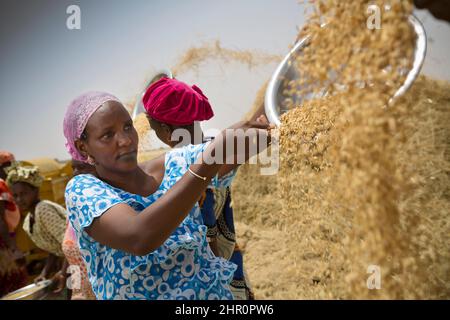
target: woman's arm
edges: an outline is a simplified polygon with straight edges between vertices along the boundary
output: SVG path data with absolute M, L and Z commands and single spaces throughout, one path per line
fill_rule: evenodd
M 47 259 L 46 258 L 46 263 L 40 274 L 34 281 L 35 283 L 46 279 L 50 272 L 50 270 L 52 270 L 57 260 L 58 259 L 56 255 L 50 253 Z
M 125 204 L 114 205 L 99 217 L 94 219 L 92 223 L 86 230 L 91 237 L 104 245 L 140 256 L 148 254 L 160 247 L 180 224 L 198 200 L 201 194 L 209 184 L 211 179 L 222 169 L 222 164 L 212 163 L 212 159 L 220 149 L 224 150 L 227 137 L 222 134 L 212 141 L 190 169 L 200 176 L 208 178 L 203 180 L 188 172 L 182 176 L 178 182 L 154 203 L 145 209 L 139 214 L 129 206 Z M 223 152 L 223 158 L 218 160 L 225 160 L 226 156 Z M 264 127 L 261 123 L 257 127 Z M 252 155 L 246 154 L 247 158 Z
M 67 270 L 69 265 L 68 260 L 64 258 L 62 266 L 60 271 L 58 271 L 54 276 L 53 275 L 52 282 L 56 284 L 56 287 L 53 293 L 60 293 L 65 288 L 67 277 Z
M 14 255 L 14 258 L 17 259 L 21 258 L 23 255 L 19 250 L 16 245 L 14 237 L 11 236 L 9 232 L 8 227 L 5 220 L 5 214 L 6 208 L 5 201 L 0 200 L 0 236 Z
M 200 163 L 190 165 L 190 169 L 201 176 L 208 177 L 205 181 L 196 177 L 189 172 L 182 176 L 180 180 L 159 199 L 139 214 L 129 206 L 125 204 L 118 204 L 110 208 L 93 222 L 86 230 L 91 237 L 102 244 L 140 256 L 145 255 L 155 250 L 162 245 L 169 236 L 180 224 L 198 200 L 200 195 L 208 185 L 212 177 L 216 175 L 221 165 L 213 164 L 207 164 L 200 160 Z M 211 143 L 208 148 L 214 148 L 213 143 Z
M 209 244 L 210 247 L 215 256 L 220 256 L 219 253 L 217 239 L 215 238 L 211 238 Z
M 240 136 L 236 135 L 234 139 L 234 145 L 238 147 L 238 140 L 245 144 L 245 149 L 240 150 L 239 147 L 235 149 L 233 154 L 227 156 L 227 162 L 221 166 L 218 173 L 219 177 L 222 177 L 242 164 L 247 161 L 253 156 L 265 150 L 271 142 L 270 130 L 275 127 L 269 123 L 265 115 L 260 115 L 255 120 L 241 121 L 230 128 L 240 132 Z M 248 129 L 253 129 L 252 134 L 247 134 Z

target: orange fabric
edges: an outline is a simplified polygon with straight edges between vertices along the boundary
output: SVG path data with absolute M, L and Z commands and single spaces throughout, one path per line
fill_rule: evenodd
M 87 269 L 82 257 L 78 246 L 76 237 L 72 227 L 67 223 L 66 230 L 62 246 L 62 249 L 67 260 L 71 267 L 74 267 L 74 270 L 71 270 L 72 290 L 72 300 L 95 300 L 96 298 L 92 290 L 92 288 L 88 278 Z M 77 270 L 79 272 L 76 274 Z M 79 284 L 79 287 L 76 285 Z

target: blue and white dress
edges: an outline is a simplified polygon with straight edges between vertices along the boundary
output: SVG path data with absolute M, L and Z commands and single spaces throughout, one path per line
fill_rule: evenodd
M 65 192 L 66 204 L 70 221 L 78 239 L 81 254 L 86 264 L 93 291 L 98 299 L 233 299 L 228 283 L 232 280 L 236 265 L 214 255 L 207 244 L 206 235 L 207 228 L 203 223 L 199 207 L 195 205 L 184 220 L 164 243 L 161 247 L 146 256 L 136 256 L 98 243 L 87 234 L 85 228 L 91 225 L 94 219 L 100 216 L 111 207 L 120 203 L 126 203 L 139 213 L 152 204 L 177 182 L 187 171 L 189 165 L 193 163 L 208 144 L 191 145 L 168 152 L 165 157 L 165 172 L 163 181 L 157 191 L 148 197 L 132 194 L 112 186 L 89 174 L 76 175 L 68 184 Z M 229 185 L 234 177 L 235 171 L 219 179 L 213 179 L 210 186 L 221 187 Z

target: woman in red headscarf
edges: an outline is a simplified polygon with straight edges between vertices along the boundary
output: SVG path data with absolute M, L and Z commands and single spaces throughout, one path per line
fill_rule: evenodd
M 10 153 L 6 151 L 0 151 L 0 201 L 4 202 L 5 211 L 3 218 L 7 226 L 9 233 L 14 233 L 14 232 L 18 225 L 20 220 L 20 213 L 18 208 L 15 203 L 12 195 L 5 181 L 6 177 L 6 173 L 4 169 L 10 166 L 14 160 L 14 156 Z
M 208 99 L 198 87 L 194 85 L 192 87 L 176 79 L 162 78 L 149 87 L 143 97 L 143 102 L 150 125 L 160 140 L 173 148 L 189 144 L 200 144 L 209 139 L 205 138 L 199 125 L 200 121 L 209 120 L 214 114 Z M 211 249 L 216 255 L 224 258 L 236 264 L 237 268 L 230 286 L 234 299 L 241 300 L 255 299 L 250 284 L 244 270 L 242 253 L 236 241 L 230 186 L 217 188 L 207 188 L 199 202 L 204 224 L 208 227 L 207 234 Z M 263 109 L 259 108 L 253 118 L 258 121 L 268 122 L 263 113 Z M 175 134 L 178 129 L 180 133 L 184 132 L 189 134 Z
M 172 147 L 190 144 L 196 144 L 204 142 L 204 138 L 198 123 L 201 121 L 208 120 L 214 116 L 213 111 L 207 97 L 203 93 L 200 88 L 194 85 L 191 87 L 184 83 L 175 79 L 163 78 L 150 85 L 143 97 L 143 103 L 151 126 L 161 141 Z M 174 141 L 172 140 L 174 131 L 178 129 L 184 129 L 189 135 L 187 141 L 181 141 L 183 137 Z
M 14 235 L 14 231 L 20 220 L 20 213 L 15 203 L 12 195 L 5 181 L 6 175 L 5 168 L 11 165 L 14 160 L 14 156 L 10 153 L 6 151 L 0 151 L 0 297 L 25 285 L 27 280 L 26 266 L 16 263 L 24 257 L 17 248 L 15 242 Z

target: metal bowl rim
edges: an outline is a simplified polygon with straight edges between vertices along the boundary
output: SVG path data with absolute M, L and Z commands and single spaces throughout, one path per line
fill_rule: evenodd
M 277 105 L 276 101 L 277 97 L 277 93 L 282 81 L 282 76 L 285 75 L 289 67 L 287 63 L 293 54 L 301 48 L 307 45 L 307 42 L 310 36 L 306 36 L 298 41 L 278 66 L 271 78 L 268 84 L 265 95 L 264 104 L 266 115 L 269 121 L 279 127 L 281 124 L 279 112 L 277 110 Z M 389 101 L 389 103 L 406 92 L 419 74 L 424 61 L 427 47 L 426 33 L 422 23 L 418 18 L 412 14 L 407 18 L 412 25 L 417 36 L 416 46 L 415 50 L 413 66 L 409 72 L 404 82 Z
M 52 282 L 51 280 L 44 280 L 36 284 L 33 283 L 9 293 L 2 297 L 1 298 L 0 300 L 6 300 L 7 297 L 21 292 L 22 291 L 35 287 L 42 285 L 42 288 L 32 293 L 24 294 L 19 296 L 15 299 L 13 300 L 19 300 L 30 295 L 31 297 L 42 290 L 48 290 L 48 288 Z

